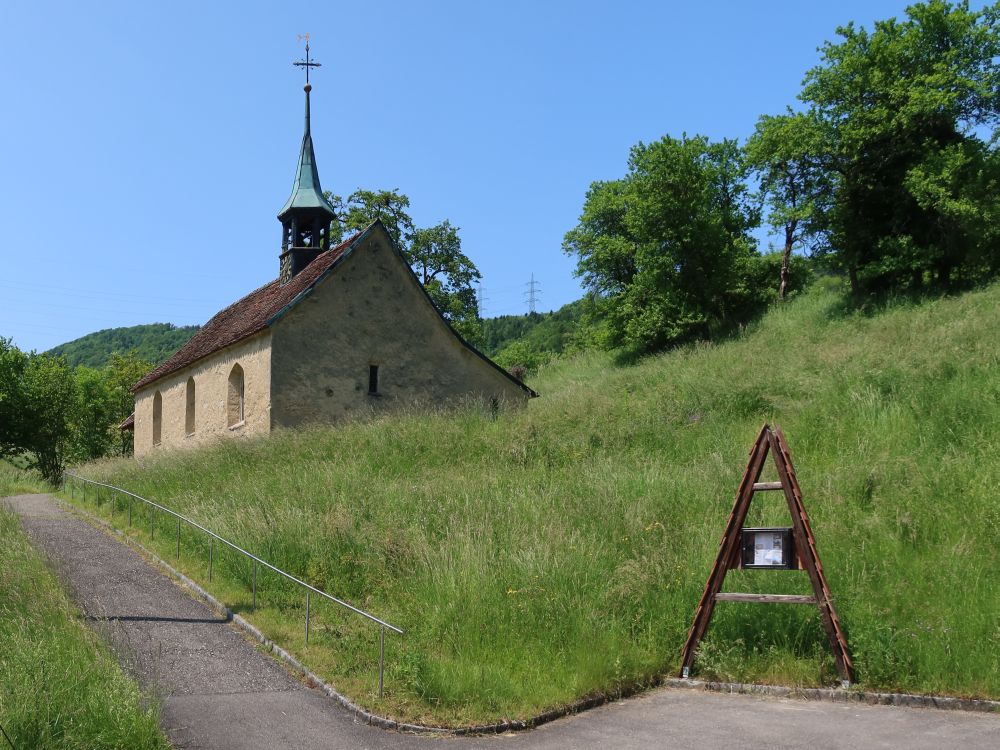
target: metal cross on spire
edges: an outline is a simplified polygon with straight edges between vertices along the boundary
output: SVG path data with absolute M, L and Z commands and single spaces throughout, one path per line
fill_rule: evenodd
M 321 63 L 310 60 L 310 49 L 309 44 L 310 36 L 308 33 L 303 35 L 298 35 L 298 40 L 300 41 L 305 40 L 305 59 L 293 63 L 293 65 L 304 68 L 306 75 L 306 83 L 308 86 L 309 82 L 310 68 L 321 67 Z

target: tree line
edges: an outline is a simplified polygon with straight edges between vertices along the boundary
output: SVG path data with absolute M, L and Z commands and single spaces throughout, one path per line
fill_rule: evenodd
M 819 64 L 806 73 L 797 109 L 761 117 L 747 143 L 684 135 L 632 147 L 625 178 L 591 184 L 578 225 L 565 235 L 564 251 L 577 258 L 577 272 L 591 293 L 592 317 L 602 320 L 604 345 L 644 353 L 712 335 L 748 320 L 774 298 L 783 298 L 795 284 L 794 249 L 810 255 L 822 267 L 845 275 L 856 303 L 884 295 L 952 291 L 995 279 L 1000 271 L 1000 162 L 997 125 L 1000 114 L 1000 3 L 973 12 L 967 4 L 933 0 L 908 7 L 905 18 L 877 22 L 871 31 L 849 24 L 836 30 L 839 40 L 822 45 Z M 761 256 L 750 233 L 764 221 L 782 241 L 778 255 Z
M 153 366 L 133 352 L 113 354 L 108 365 L 100 369 L 83 366 L 71 367 L 63 356 L 21 351 L 8 339 L 0 338 L 0 456 L 21 459 L 40 472 L 46 480 L 57 482 L 67 462 L 90 460 L 113 454 L 128 455 L 132 453 L 132 433 L 117 428 L 133 411 L 133 397 L 130 389 Z

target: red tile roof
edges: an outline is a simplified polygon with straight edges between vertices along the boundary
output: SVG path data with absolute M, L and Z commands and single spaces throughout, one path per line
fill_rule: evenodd
M 135 422 L 135 412 L 133 411 L 118 427 L 119 430 L 127 431 L 134 430 Z
M 209 355 L 258 333 L 266 328 L 270 319 L 288 305 L 300 294 L 314 285 L 324 273 L 340 258 L 353 242 L 368 230 L 361 231 L 321 254 L 287 283 L 282 286 L 277 279 L 256 290 L 218 313 L 209 321 L 182 347 L 168 359 L 137 382 L 132 388 L 133 392 L 165 376 L 188 366 Z

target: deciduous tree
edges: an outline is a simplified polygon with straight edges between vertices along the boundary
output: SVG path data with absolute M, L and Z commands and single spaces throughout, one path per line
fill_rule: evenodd
M 579 225 L 565 235 L 564 251 L 578 258 L 577 273 L 595 295 L 600 313 L 606 317 L 610 345 L 641 353 L 704 336 L 744 320 L 761 300 L 759 291 L 749 287 L 750 269 L 757 255 L 749 231 L 759 219 L 747 189 L 741 151 L 734 141 L 711 142 L 703 136 L 672 138 L 667 136 L 649 145 L 640 143 L 632 149 L 627 176 L 620 180 L 594 183 L 587 195 Z
M 431 299 L 442 314 L 463 337 L 478 344 L 482 336 L 482 327 L 479 315 L 477 296 L 473 284 L 481 279 L 480 273 L 474 264 L 462 250 L 458 229 L 446 221 L 429 228 L 415 230 L 408 254 L 408 260 Z
M 389 190 L 374 190 L 358 189 L 346 199 L 334 195 L 328 196 L 339 220 L 331 228 L 331 239 L 342 239 L 345 232 L 355 232 L 365 228 L 377 219 L 381 220 L 393 240 L 400 249 L 405 251 L 411 242 L 415 228 L 413 221 L 408 212 L 410 204 L 409 198 L 397 189 Z
M 143 359 L 136 351 L 132 350 L 124 353 L 113 352 L 110 361 L 104 372 L 113 400 L 112 429 L 116 433 L 118 449 L 123 456 L 132 454 L 134 433 L 116 429 L 134 410 L 134 397 L 131 391 L 132 386 L 153 369 L 153 364 Z
M 953 5 L 943 0 L 932 0 L 907 7 L 906 19 L 877 22 L 871 32 L 851 25 L 838 29 L 840 41 L 822 47 L 822 64 L 808 72 L 801 98 L 810 105 L 831 136 L 828 149 L 837 184 L 828 215 L 828 251 L 835 265 L 847 272 L 856 296 L 902 289 L 918 289 L 929 283 L 946 289 L 955 281 L 966 284 L 981 280 L 989 269 L 995 269 L 996 242 L 976 234 L 995 194 L 989 174 L 996 157 L 978 136 L 1000 122 L 1000 3 L 973 12 L 966 1 Z
M 790 277 L 789 271 L 793 248 L 810 239 L 822 236 L 835 182 L 834 173 L 830 170 L 825 157 L 831 141 L 821 121 L 811 113 L 789 113 L 779 116 L 763 116 L 759 119 L 754 133 L 745 146 L 748 164 L 758 176 L 761 196 L 768 209 L 767 220 L 773 231 L 782 236 L 783 242 L 778 294 L 779 299 L 785 299 Z
M 84 366 L 78 366 L 73 372 L 77 402 L 74 409 L 73 432 L 72 438 L 74 459 L 89 460 L 100 458 L 108 454 L 115 438 L 113 430 L 117 431 L 114 422 L 116 415 L 114 398 L 105 372 Z
M 25 449 L 28 427 L 28 416 L 25 411 L 26 398 L 25 391 L 24 373 L 27 367 L 28 356 L 12 344 L 11 340 L 0 337 L 0 456 L 21 454 Z
M 28 435 L 23 448 L 30 452 L 32 463 L 47 481 L 59 482 L 72 444 L 73 428 L 78 402 L 76 385 L 72 370 L 62 357 L 54 357 L 44 354 L 30 354 L 24 371 L 23 406 L 27 424 Z

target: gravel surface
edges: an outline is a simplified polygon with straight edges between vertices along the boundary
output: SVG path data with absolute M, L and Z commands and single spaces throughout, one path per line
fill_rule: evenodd
M 360 722 L 321 692 L 306 688 L 273 659 L 255 650 L 240 632 L 118 540 L 59 507 L 49 495 L 7 497 L 5 504 L 20 515 L 31 540 L 44 552 L 93 626 L 107 638 L 128 671 L 162 703 L 163 727 L 177 748 L 248 749 L 325 748 L 507 747 L 512 748 L 683 748 L 856 749 L 895 748 L 938 750 L 943 747 L 995 750 L 1000 747 L 1000 715 L 729 695 L 666 688 L 559 720 L 533 731 L 490 738 L 447 738 L 419 737 L 373 728 Z

